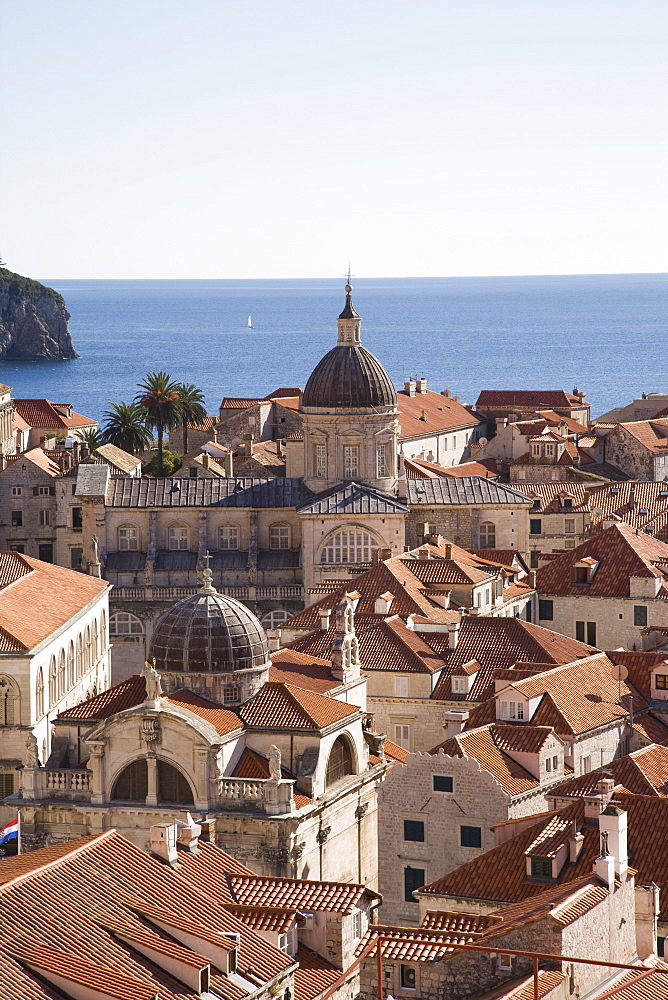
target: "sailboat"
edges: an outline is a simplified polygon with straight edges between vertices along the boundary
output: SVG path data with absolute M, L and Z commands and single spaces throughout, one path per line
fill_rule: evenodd
M 247 326 L 249 329 L 253 329 L 252 317 L 249 314 L 247 321 Z

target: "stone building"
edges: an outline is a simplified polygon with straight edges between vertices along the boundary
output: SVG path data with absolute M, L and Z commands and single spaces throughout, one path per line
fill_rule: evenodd
M 585 401 L 585 393 L 575 388 L 572 394 L 561 390 L 482 390 L 475 404 L 475 410 L 488 421 L 488 437 L 492 437 L 503 419 L 513 423 L 531 416 L 538 410 L 548 410 L 556 412 L 559 416 L 569 418 L 588 427 L 590 420 L 590 404 Z
M 330 697 L 288 682 L 269 680 L 270 664 L 266 634 L 253 614 L 240 602 L 218 594 L 210 584 L 211 572 L 205 570 L 205 584 L 198 593 L 175 604 L 162 617 L 154 633 L 149 653 L 155 664 L 101 695 L 62 712 L 54 727 L 61 758 L 52 755 L 47 767 L 29 766 L 22 771 L 20 795 L 9 799 L 14 809 L 19 808 L 24 839 L 33 846 L 98 832 L 113 827 L 141 847 L 146 845 L 149 828 L 167 820 L 175 807 L 181 806 L 212 814 L 212 836 L 219 845 L 263 874 L 349 880 L 376 886 L 376 786 L 387 770 L 381 741 L 366 728 L 366 682 L 361 676 L 350 601 L 339 609 L 340 636 L 332 653 L 332 672 L 338 683 L 336 696 Z
M 529 550 L 527 513 L 531 505 L 527 497 L 511 487 L 477 477 L 459 477 L 444 479 L 408 479 L 405 484 L 407 505 L 411 511 L 406 522 L 406 543 L 413 549 L 431 534 L 438 533 L 465 549 L 516 549 L 527 559 Z
M 112 830 L 2 861 L 3 883 L 0 889 L 0 910 L 4 927 L 0 949 L 0 995 L 4 998 L 95 1000 L 112 997 L 139 1000 L 196 1000 L 231 997 L 241 1000 L 317 1000 L 328 992 L 337 1000 L 349 1000 L 359 992 L 359 974 L 343 977 L 341 970 L 351 965 L 356 946 L 366 933 L 378 896 L 359 884 L 288 879 L 280 881 L 260 877 L 209 842 L 209 821 L 195 822 L 187 812 L 151 828 L 148 854 Z
M 1 552 L 0 558 L 0 648 L 2 663 L 0 669 L 0 798 L 18 792 L 18 768 L 46 762 L 54 750 L 53 725 L 59 714 L 72 705 L 108 687 L 110 672 L 110 652 L 107 629 L 109 585 L 105 582 L 13 552 Z M 16 815 L 15 807 L 7 807 L 0 802 L 0 827 Z
M 535 578 L 539 594 L 539 622 L 547 627 L 599 647 L 614 649 L 619 646 L 638 650 L 642 648 L 642 629 L 649 625 L 668 626 L 668 608 L 666 582 L 668 567 L 668 546 L 662 541 L 623 523 L 613 523 L 608 527 L 602 526 L 583 544 L 540 565 Z
M 5 456 L 14 454 L 17 449 L 17 440 L 13 422 L 14 408 L 13 401 L 11 397 L 11 388 L 0 383 L 0 456 Z
M 609 430 L 605 437 L 605 451 L 606 461 L 615 465 L 631 478 L 649 480 L 668 481 L 668 416 L 650 420 L 641 420 L 617 424 Z

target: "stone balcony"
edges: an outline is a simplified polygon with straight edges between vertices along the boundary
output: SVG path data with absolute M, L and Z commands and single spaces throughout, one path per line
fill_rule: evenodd
M 193 595 L 199 592 L 199 587 L 177 586 L 152 586 L 147 587 L 141 586 L 126 587 L 122 586 L 115 586 L 113 590 L 113 597 L 115 601 L 167 601 L 172 603 Z M 301 584 L 268 586 L 264 585 L 218 586 L 217 590 L 220 594 L 245 601 L 290 599 L 299 600 L 303 599 L 304 589 Z
M 27 800 L 58 799 L 70 801 L 91 801 L 92 779 L 92 772 L 86 769 L 66 769 L 24 768 L 21 772 L 22 799 Z

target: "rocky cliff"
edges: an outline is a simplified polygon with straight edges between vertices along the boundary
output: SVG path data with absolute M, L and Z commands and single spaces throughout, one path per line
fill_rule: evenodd
M 74 349 L 68 327 L 69 316 L 63 297 L 53 290 L 31 279 L 15 274 L 0 266 L 0 359 L 37 360 L 71 359 L 78 357 Z

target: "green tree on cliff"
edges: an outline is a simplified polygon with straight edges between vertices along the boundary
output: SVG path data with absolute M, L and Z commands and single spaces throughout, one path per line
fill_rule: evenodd
M 145 408 L 135 403 L 126 403 L 122 401 L 114 404 L 110 404 L 110 408 L 104 413 L 105 423 L 102 432 L 106 441 L 127 452 L 135 455 L 144 451 L 152 441 L 152 435 L 147 423 L 148 415 Z
M 164 430 L 179 425 L 181 417 L 181 409 L 179 399 L 179 386 L 168 373 L 160 371 L 148 373 L 143 382 L 138 383 L 139 392 L 135 398 L 135 403 L 147 411 L 148 418 L 147 422 L 149 426 L 156 428 L 158 449 L 158 476 L 164 476 L 163 457 L 163 442 Z
M 177 387 L 179 392 L 180 422 L 183 432 L 183 454 L 188 454 L 188 425 L 200 426 L 206 417 L 205 399 L 203 392 L 193 384 L 181 384 Z

